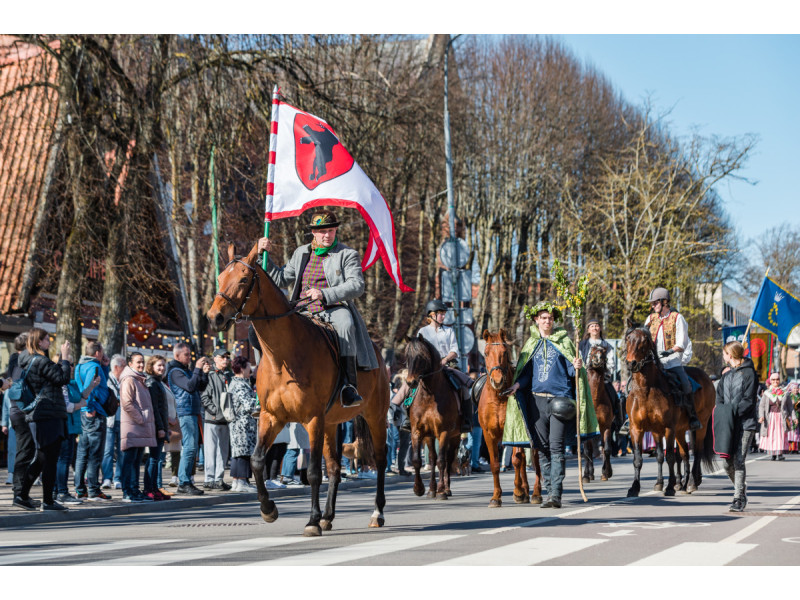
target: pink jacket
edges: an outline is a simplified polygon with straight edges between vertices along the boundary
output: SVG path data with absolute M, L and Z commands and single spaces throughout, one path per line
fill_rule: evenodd
M 155 422 L 152 404 L 148 389 L 145 384 L 145 375 L 141 374 L 126 366 L 120 377 L 121 450 L 125 450 L 140 447 L 153 447 L 157 446 Z

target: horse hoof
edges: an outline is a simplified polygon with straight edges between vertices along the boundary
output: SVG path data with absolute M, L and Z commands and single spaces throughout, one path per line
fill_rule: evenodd
M 595 481 L 593 480 L 595 479 L 593 475 L 591 475 L 590 478 L 591 481 Z
M 304 537 L 318 537 L 322 535 L 322 531 L 319 525 L 307 525 L 304 529 L 304 534 L 303 532 Z
M 601 481 L 608 481 L 609 478 L 607 476 L 603 475 L 601 477 Z
M 638 491 L 632 490 L 634 489 L 629 489 L 629 490 L 627 493 L 627 497 L 638 497 Z
M 655 484 L 653 490 L 656 491 L 663 491 L 664 487 L 663 484 L 657 484 L 659 483 Z
M 520 504 L 529 504 L 530 502 L 530 498 L 525 494 L 520 495 L 514 494 L 514 499 L 515 503 Z
M 415 495 L 419 497 L 423 496 L 424 492 L 424 487 L 415 485 L 413 489 Z
M 664 496 L 672 497 L 675 496 L 676 493 L 674 488 L 667 488 L 664 492 Z
M 448 497 L 451 497 L 452 496 L 452 492 L 449 488 L 447 491 L 446 489 L 446 493 Z
M 435 499 L 436 497 L 436 493 L 431 491 L 428 491 L 426 495 L 427 498 L 431 499 Z
M 531 504 L 538 504 L 536 505 L 542 504 L 543 500 L 541 496 L 531 496 L 530 500 Z
M 684 489 L 680 489 L 676 488 L 676 491 L 680 492 L 680 494 L 685 495 L 689 495 L 689 493 L 688 491 Z
M 445 492 L 440 492 L 436 494 L 435 499 L 440 500 L 447 500 L 448 498 L 448 494 Z
M 271 512 L 265 513 L 262 509 L 261 514 L 263 520 L 268 523 L 272 523 L 278 519 L 279 513 L 277 508 L 274 504 Z
M 322 531 L 331 531 L 332 529 L 332 522 L 329 520 L 324 519 L 320 521 L 320 527 Z
M 589 483 L 591 478 L 583 476 L 585 477 L 582 477 L 582 482 L 585 483 Z
M 691 485 L 686 488 L 686 493 L 689 494 L 694 493 L 692 492 L 697 491 L 697 487 Z
M 492 499 L 487 507 L 492 508 L 500 508 L 502 505 L 502 500 L 498 499 Z
M 369 526 L 371 528 L 378 528 L 383 527 L 385 523 L 385 519 L 382 517 L 372 517 L 370 521 Z

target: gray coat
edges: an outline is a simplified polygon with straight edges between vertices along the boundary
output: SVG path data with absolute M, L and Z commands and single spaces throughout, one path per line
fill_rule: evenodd
M 363 320 L 353 301 L 364 293 L 365 286 L 360 257 L 357 251 L 340 242 L 330 251 L 322 263 L 328 287 L 322 290 L 325 306 L 340 302 L 347 307 L 352 317 L 354 331 L 350 337 L 354 339 L 357 349 L 357 363 L 360 368 L 369 370 L 379 368 L 370 336 Z M 289 300 L 295 301 L 299 299 L 302 285 L 302 275 L 311 253 L 311 244 L 306 244 L 296 249 L 286 266 L 280 269 L 269 260 L 267 273 L 278 286 L 290 290 Z M 330 319 L 342 339 L 345 334 L 337 328 L 336 309 L 329 312 Z

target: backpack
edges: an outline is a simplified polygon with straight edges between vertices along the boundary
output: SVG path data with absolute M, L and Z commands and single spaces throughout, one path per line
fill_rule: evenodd
M 112 417 L 116 415 L 116 413 L 119 408 L 120 404 L 119 399 L 114 389 L 108 388 L 108 395 L 104 405 L 104 409 L 108 417 Z
M 34 355 L 28 368 L 24 371 L 19 379 L 13 383 L 6 393 L 10 402 L 15 402 L 17 406 L 22 412 L 27 414 L 33 412 L 39 402 L 40 396 L 35 394 L 26 380 L 29 372 L 39 355 Z

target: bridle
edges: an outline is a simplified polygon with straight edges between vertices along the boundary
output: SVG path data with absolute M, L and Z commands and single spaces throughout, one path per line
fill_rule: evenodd
M 638 373 L 648 364 L 656 362 L 655 350 L 651 347 L 649 351 L 645 357 L 638 361 L 626 361 L 632 373 Z M 650 332 L 647 332 L 648 337 Z M 626 337 L 627 340 L 627 334 Z
M 505 389 L 506 373 L 507 375 L 506 368 L 500 365 L 496 365 L 490 369 L 487 373 L 487 378 L 492 387 L 497 391 Z M 502 377 L 500 384 L 496 384 L 492 377 L 492 373 L 496 370 L 500 370 Z M 486 346 L 507 346 L 507 343 L 493 342 L 491 343 L 487 343 Z
M 237 308 L 235 301 L 227 295 L 221 291 L 216 292 L 216 296 L 220 297 L 226 302 L 235 310 L 235 315 L 230 318 L 236 321 L 249 320 L 276 320 L 294 314 L 306 306 L 311 302 L 310 299 L 304 298 L 297 301 L 290 302 L 291 309 L 283 313 L 275 315 L 256 316 L 244 315 L 243 310 L 249 300 L 256 286 L 258 286 L 260 296 L 260 283 L 258 279 L 257 269 L 240 259 L 235 258 L 226 265 L 223 270 L 234 263 L 238 263 L 246 267 L 251 273 L 251 281 L 247 292 L 240 306 Z

